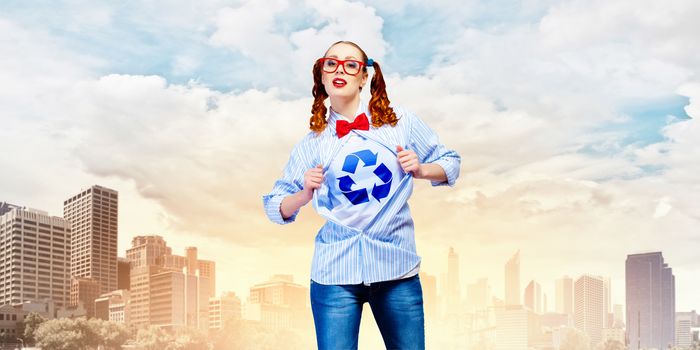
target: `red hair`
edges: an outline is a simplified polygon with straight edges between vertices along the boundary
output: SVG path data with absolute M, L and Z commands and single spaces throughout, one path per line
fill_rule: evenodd
M 393 127 L 398 121 L 395 113 L 392 108 L 386 92 L 386 87 L 380 67 L 378 63 L 374 61 L 372 66 L 375 72 L 372 78 L 370 85 L 371 98 L 369 102 L 369 111 L 371 115 L 372 123 L 373 127 L 380 127 L 385 124 L 389 124 Z M 314 84 L 312 91 L 312 95 L 314 98 L 311 111 L 312 115 L 310 119 L 310 129 L 318 134 L 323 131 L 328 123 L 326 119 L 327 109 L 324 102 L 328 95 L 322 82 L 322 78 L 321 63 L 317 60 L 312 69 Z M 367 62 L 368 58 L 365 52 L 355 43 L 348 41 L 339 41 L 330 46 L 332 47 L 336 45 L 342 43 L 348 44 L 354 46 L 361 52 L 363 62 Z M 367 66 L 363 65 L 363 73 L 367 73 Z

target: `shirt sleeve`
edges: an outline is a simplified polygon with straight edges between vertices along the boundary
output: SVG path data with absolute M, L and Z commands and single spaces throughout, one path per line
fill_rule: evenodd
M 280 208 L 282 200 L 287 196 L 294 194 L 303 189 L 303 176 L 306 169 L 302 156 L 305 142 L 302 141 L 293 148 L 288 161 L 283 171 L 282 177 L 274 183 L 272 191 L 262 197 L 265 213 L 272 222 L 282 225 L 294 222 L 300 210 L 298 208 L 288 219 L 283 219 Z
M 434 163 L 440 165 L 444 170 L 446 174 L 447 180 L 442 182 L 436 181 L 431 181 L 432 186 L 448 186 L 453 187 L 459 175 L 460 171 L 461 158 L 457 152 L 448 148 L 439 141 L 438 135 L 417 116 L 409 111 L 404 111 L 405 115 L 411 119 L 409 135 L 409 147 L 415 151 L 421 163 Z

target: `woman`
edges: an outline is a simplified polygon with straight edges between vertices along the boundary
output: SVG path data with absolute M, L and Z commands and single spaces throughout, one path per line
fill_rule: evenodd
M 361 312 L 365 302 L 369 303 L 387 349 L 425 349 L 422 289 L 418 274 L 421 259 L 416 252 L 413 223 L 407 201 L 410 196 L 414 178 L 430 180 L 433 186 L 444 185 L 453 186 L 459 174 L 460 156 L 439 143 L 437 135 L 410 111 L 390 106 L 379 64 L 369 58 L 360 47 L 352 42 L 341 41 L 332 45 L 313 67 L 314 86 L 312 91 L 314 98 L 309 133 L 294 147 L 282 177 L 275 184 L 270 194 L 263 196 L 266 213 L 273 222 L 286 224 L 294 221 L 301 207 L 313 200 L 314 209 L 327 220 L 316 236 L 310 284 L 311 303 L 319 349 L 357 349 Z M 374 69 L 369 103 L 363 103 L 360 94 L 368 79 L 368 66 Z M 330 111 L 325 106 L 326 98 L 330 98 Z

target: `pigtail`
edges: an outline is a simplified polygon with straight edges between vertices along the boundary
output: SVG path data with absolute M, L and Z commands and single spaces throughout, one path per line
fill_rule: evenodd
M 321 66 L 322 62 L 318 61 L 314 65 L 312 70 L 314 83 L 312 90 L 312 95 L 314 99 L 311 111 L 312 115 L 310 119 L 310 129 L 315 132 L 319 133 L 324 130 L 327 124 L 326 116 L 327 110 L 325 103 L 325 99 L 329 97 L 322 82 Z
M 371 65 L 374 69 L 374 74 L 372 78 L 370 87 L 371 97 L 369 104 L 369 110 L 372 116 L 372 123 L 374 127 L 380 127 L 385 124 L 389 124 L 394 127 L 398 121 L 397 117 L 390 104 L 386 91 L 386 87 L 379 64 L 374 60 Z

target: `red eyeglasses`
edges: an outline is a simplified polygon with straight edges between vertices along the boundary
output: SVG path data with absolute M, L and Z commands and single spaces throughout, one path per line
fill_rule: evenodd
M 323 57 L 318 60 L 322 63 L 322 70 L 327 73 L 333 73 L 337 71 L 338 67 L 342 65 L 345 73 L 351 75 L 357 75 L 365 64 L 365 63 L 355 60 L 341 60 L 334 58 Z

